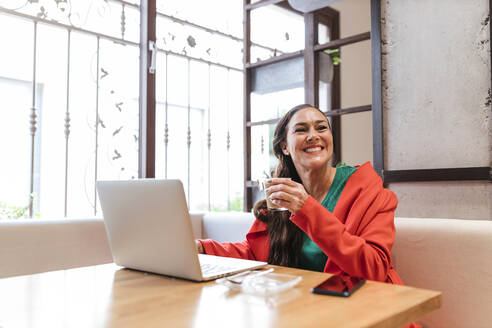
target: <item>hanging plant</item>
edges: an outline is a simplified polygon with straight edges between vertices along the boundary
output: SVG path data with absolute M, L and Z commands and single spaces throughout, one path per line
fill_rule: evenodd
M 325 53 L 331 56 L 333 63 L 334 66 L 336 66 L 340 64 L 341 62 L 340 53 L 339 49 L 331 49 L 327 50 L 324 50 L 324 54 Z

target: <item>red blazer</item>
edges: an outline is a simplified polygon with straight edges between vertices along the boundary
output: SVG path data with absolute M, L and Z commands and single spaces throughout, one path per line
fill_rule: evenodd
M 332 214 L 318 202 L 310 196 L 297 214 L 291 216 L 290 220 L 305 232 L 322 250 L 329 257 L 324 268 L 324 272 L 335 274 L 345 273 L 350 275 L 378 281 L 401 284 L 402 281 L 393 267 L 390 252 L 395 238 L 394 213 L 398 202 L 394 193 L 389 190 L 383 188 L 382 181 L 368 161 L 361 166 L 350 176 Z M 246 240 L 240 243 L 219 243 L 212 240 L 201 240 L 206 254 L 264 261 L 268 261 L 269 251 L 269 238 L 266 224 L 256 219 L 246 236 Z

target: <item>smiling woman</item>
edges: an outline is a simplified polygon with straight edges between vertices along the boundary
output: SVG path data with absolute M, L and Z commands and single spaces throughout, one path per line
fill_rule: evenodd
M 384 188 L 381 180 L 369 162 L 357 167 L 346 166 L 332 167 L 329 162 L 333 153 L 333 139 L 329 123 L 323 112 L 307 103 L 290 109 L 278 122 L 274 132 L 273 151 L 279 162 L 276 168 L 275 175 L 266 191 L 267 196 L 273 203 L 289 210 L 281 211 L 268 210 L 265 198 L 256 203 L 253 210 L 256 219 L 244 241 L 239 243 L 219 243 L 210 239 L 197 241 L 198 252 L 214 255 L 267 261 L 271 264 L 288 266 L 397 284 L 404 284 L 392 265 L 391 252 L 395 236 L 394 213 L 398 202 L 394 193 Z M 412 324 L 407 327 L 419 327 Z
M 320 110 L 309 105 L 299 105 L 290 110 L 278 123 L 275 132 L 273 143 L 274 152 L 279 160 L 279 164 L 277 167 L 277 177 L 288 177 L 298 174 L 293 180 L 300 183 L 304 181 L 307 183 L 320 179 L 324 179 L 324 183 L 320 183 L 317 185 L 325 185 L 329 188 L 336 172 L 328 163 L 333 153 L 333 139 L 327 118 Z M 303 185 L 309 193 L 314 196 L 313 192 L 326 194 L 328 189 L 322 186 L 321 190 L 312 190 L 311 186 Z M 323 195 L 316 195 L 315 198 L 319 200 Z M 284 172 L 284 167 L 289 170 Z
M 333 151 L 333 139 L 327 118 L 320 110 L 310 105 L 305 104 L 294 107 L 283 116 L 276 126 L 273 143 L 274 154 L 279 160 L 271 185 L 266 192 L 267 197 L 278 205 L 286 208 L 290 211 L 269 211 L 264 200 L 258 201 L 253 210 L 257 219 L 242 243 L 218 243 L 212 240 L 201 240 L 198 245 L 206 254 L 263 260 L 273 264 L 290 266 L 336 274 L 343 274 L 391 283 L 402 284 L 401 279 L 393 267 L 391 257 L 391 250 L 395 237 L 394 214 L 398 202 L 393 192 L 383 188 L 382 181 L 369 162 L 357 167 L 344 166 L 336 168 L 329 164 Z

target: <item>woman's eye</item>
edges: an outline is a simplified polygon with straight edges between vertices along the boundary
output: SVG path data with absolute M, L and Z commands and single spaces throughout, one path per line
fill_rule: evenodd
M 327 129 L 327 126 L 319 126 L 318 129 L 321 130 Z
M 299 128 L 294 131 L 296 132 L 303 132 L 307 130 L 304 128 Z

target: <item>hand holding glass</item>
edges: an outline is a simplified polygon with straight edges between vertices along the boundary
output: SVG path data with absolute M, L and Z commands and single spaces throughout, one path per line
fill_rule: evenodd
M 265 191 L 265 196 L 267 204 L 268 209 L 274 211 L 286 211 L 289 209 L 283 207 L 279 205 L 274 204 L 269 197 L 270 195 L 266 190 L 269 186 L 270 188 L 272 178 L 265 178 L 259 181 L 259 189 Z

